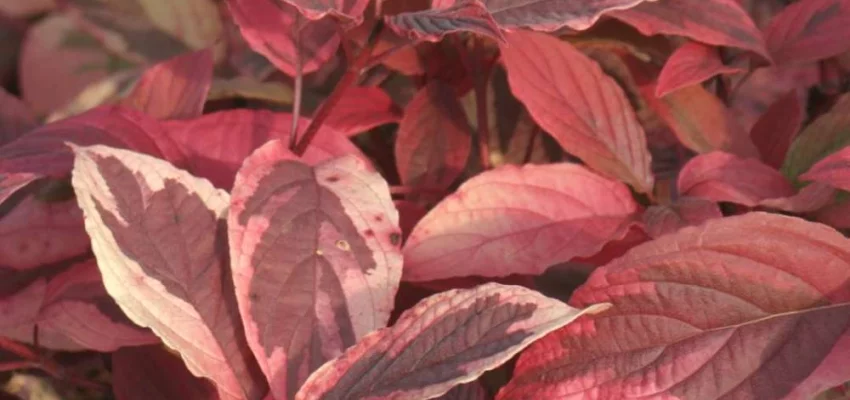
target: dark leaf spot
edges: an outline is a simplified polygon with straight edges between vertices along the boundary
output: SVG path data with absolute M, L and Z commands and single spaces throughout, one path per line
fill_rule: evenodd
M 399 245 L 401 239 L 401 235 L 398 233 L 392 233 L 389 238 L 392 245 Z

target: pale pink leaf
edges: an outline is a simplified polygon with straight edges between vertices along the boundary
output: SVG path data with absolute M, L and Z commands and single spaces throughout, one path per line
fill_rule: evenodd
M 171 353 L 160 345 L 150 345 L 137 347 L 123 348 L 112 354 L 112 385 L 117 400 L 218 400 L 214 386 L 207 380 L 193 376 L 187 369 L 180 357 Z
M 486 371 L 501 365 L 531 343 L 550 332 L 566 325 L 582 315 L 604 310 L 608 305 L 598 304 L 582 309 L 574 309 L 557 300 L 546 297 L 535 291 L 521 287 L 489 283 L 470 289 L 456 289 L 430 296 L 404 313 L 394 325 L 370 334 L 335 360 L 324 365 L 312 375 L 295 397 L 296 400 L 331 399 L 361 399 L 370 398 L 425 399 L 439 397 L 457 385 L 473 381 Z
M 171 348 L 179 352 L 194 375 L 211 378 L 223 399 L 255 400 L 265 396 L 267 389 L 247 345 L 233 292 L 228 263 L 226 221 L 229 195 L 208 182 L 176 168 L 166 161 L 132 151 L 96 145 L 88 147 L 74 147 L 75 157 L 72 182 L 81 208 L 85 216 L 85 223 L 106 289 L 130 319 L 141 326 L 150 328 Z
M 713 220 L 699 227 L 690 227 L 633 248 L 624 256 L 599 269 L 571 297 L 569 304 L 577 308 L 606 301 L 614 304 L 606 313 L 581 319 L 535 343 L 519 357 L 512 381 L 497 395 L 498 400 L 539 398 L 619 400 L 625 398 L 705 399 L 767 399 L 806 400 L 825 389 L 846 381 L 850 368 L 846 361 L 850 346 L 850 242 L 838 232 L 826 226 L 792 217 L 757 212 Z
M 239 308 L 245 324 L 248 341 L 271 385 L 271 390 L 276 398 L 291 399 L 310 373 L 354 344 L 367 333 L 386 326 L 392 310 L 402 271 L 398 214 L 393 206 L 388 184 L 361 159 L 350 154 L 311 165 L 293 155 L 282 141 L 273 141 L 261 147 L 246 159 L 236 179 L 228 220 L 230 253 Z
M 331 111 L 324 124 L 349 137 L 354 136 L 381 125 L 400 122 L 401 117 L 401 110 L 397 107 L 392 99 L 385 91 L 378 87 L 364 87 L 356 86 L 347 89 Z
M 844 0 L 806 0 L 797 2 L 788 6 L 772 19 L 764 31 L 764 35 L 768 48 L 776 63 L 780 64 L 793 63 L 804 63 L 816 61 L 836 56 L 850 49 L 850 3 Z
M 702 223 L 711 219 L 722 218 L 723 215 L 719 207 L 715 202 L 705 199 L 690 197 L 684 197 L 678 199 L 675 203 L 668 205 L 655 205 L 648 208 L 643 215 L 643 222 L 647 233 L 653 238 L 657 238 L 664 235 L 675 232 L 684 227 L 703 224 Z
M 633 8 L 608 14 L 634 27 L 647 36 L 660 34 L 685 36 L 693 40 L 712 45 L 734 47 L 751 51 L 770 61 L 770 55 L 766 48 L 761 33 L 746 11 L 742 8 L 736 0 L 659 0 L 657 1 L 646 1 Z
M 792 90 L 772 104 L 757 121 L 750 131 L 750 136 L 753 142 L 758 149 L 765 164 L 778 169 L 782 166 L 791 144 L 799 132 L 805 117 L 803 106 L 796 90 Z
M 742 68 L 724 65 L 720 58 L 719 49 L 697 42 L 689 42 L 678 48 L 668 59 L 660 73 L 655 93 L 655 97 L 663 97 L 668 94 L 684 87 L 700 84 L 717 75 L 732 74 L 743 72 Z
M 404 247 L 405 264 L 404 279 L 410 281 L 426 281 L 473 275 L 489 277 L 501 277 L 513 274 L 538 275 L 552 265 L 578 257 L 590 256 L 598 252 L 606 243 L 622 238 L 626 233 L 637 207 L 627 186 L 619 182 L 604 178 L 577 164 L 562 163 L 545 165 L 504 166 L 480 174 L 468 180 L 453 194 L 447 197 L 426 215 L 413 230 Z
M 306 74 L 315 71 L 333 57 L 339 45 L 340 40 L 334 19 L 326 18 L 316 21 L 302 21 L 298 10 L 291 5 L 273 0 L 227 0 L 228 7 L 245 40 L 253 50 L 264 56 L 279 69 L 290 76 L 296 76 L 296 57 L 300 53 L 302 62 L 302 71 Z M 293 33 L 293 25 L 302 23 L 301 30 L 300 52 L 297 52 Z
M 621 87 L 593 61 L 569 44 L 553 36 L 534 32 L 517 31 L 507 34 L 508 44 L 501 47 L 502 55 L 512 92 L 526 107 L 531 115 L 541 128 L 553 136 L 565 150 L 579 158 L 592 168 L 607 176 L 617 178 L 631 185 L 640 192 L 648 193 L 652 190 L 654 178 L 650 170 L 651 157 L 647 148 L 646 136 Z
M 126 106 L 140 110 L 157 119 L 182 119 L 198 117 L 202 114 L 207 95 L 211 87 L 213 74 L 213 52 L 208 48 L 200 51 L 184 54 L 164 61 L 153 66 L 145 71 L 132 91 L 122 102 Z
M 271 112 L 267 110 L 255 110 L 236 109 L 207 114 L 199 118 L 182 121 L 169 121 L 164 124 L 169 136 L 186 156 L 188 171 L 199 177 L 208 179 L 217 187 L 230 190 L 237 172 L 245 158 L 266 142 L 277 139 L 288 143 L 292 122 L 292 114 Z M 366 156 L 342 133 L 330 126 L 323 126 L 303 156 L 304 161 L 312 163 L 347 154 L 354 154 L 366 160 Z M 311 121 L 303 116 L 298 123 L 299 133 L 303 133 Z
M 447 34 L 459 32 L 470 32 L 486 36 L 504 43 L 504 37 L 498 25 L 480 0 L 459 0 L 453 5 L 448 7 L 401 13 L 385 17 L 386 24 L 401 36 L 405 36 L 411 39 L 438 42 Z
M 433 80 L 417 92 L 404 111 L 404 116 L 400 123 L 394 149 L 396 164 L 402 182 L 407 185 L 445 188 L 451 185 L 464 170 L 472 150 L 471 126 L 452 86 L 437 80 Z

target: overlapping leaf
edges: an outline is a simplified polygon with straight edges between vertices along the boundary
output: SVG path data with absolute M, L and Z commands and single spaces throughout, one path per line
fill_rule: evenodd
M 381 125 L 399 122 L 401 118 L 401 112 L 386 92 L 378 87 L 362 87 L 356 86 L 347 89 L 331 111 L 330 116 L 325 120 L 324 124 L 347 136 L 354 136 Z
M 246 327 L 248 341 L 271 385 L 275 398 L 291 398 L 310 373 L 367 334 L 387 324 L 401 276 L 402 262 L 397 212 L 393 207 L 387 183 L 360 158 L 350 155 L 332 159 L 311 166 L 290 153 L 281 141 L 273 141 L 258 149 L 246 160 L 237 177 L 228 219 L 230 251 L 239 308 Z
M 501 47 L 502 55 L 512 92 L 524 104 L 535 121 L 547 132 L 552 135 L 565 150 L 579 158 L 592 168 L 608 176 L 618 178 L 641 192 L 650 192 L 655 182 L 650 170 L 651 157 L 647 149 L 646 136 L 622 89 L 593 62 L 569 44 L 551 36 L 534 32 L 517 31 L 507 34 L 508 44 Z
M 318 20 L 328 15 L 332 15 L 352 20 L 357 22 L 362 21 L 364 12 L 369 4 L 369 0 L 273 0 L 276 1 L 285 2 L 296 7 L 303 15 L 312 20 Z
M 719 399 L 724 398 L 809 399 L 822 390 L 843 382 L 850 372 L 846 359 L 850 337 L 850 242 L 839 233 L 823 225 L 774 214 L 753 213 L 710 221 L 700 227 L 688 228 L 634 248 L 623 257 L 595 271 L 583 286 L 574 292 L 569 303 L 576 308 L 600 302 L 613 302 L 613 307 L 601 315 L 581 319 L 532 345 L 519 358 L 512 381 L 497 396 L 498 400 L 540 398 L 591 398 L 598 399 L 647 398 Z
M 197 117 L 202 114 L 205 101 L 212 83 L 213 65 L 213 57 L 212 50 L 208 48 L 197 52 L 188 53 L 165 61 L 150 68 L 145 71 L 131 93 L 123 101 L 124 105 L 144 112 L 153 117 L 160 119 L 180 119 Z
M 74 147 L 75 154 L 73 184 L 79 204 L 85 215 L 86 226 L 106 289 L 130 319 L 142 326 L 151 328 L 167 345 L 180 353 L 189 368 L 195 375 L 209 378 L 216 383 L 218 392 L 222 399 L 258 400 L 267 390 L 246 342 L 229 277 L 226 231 L 226 213 L 230 200 L 226 192 L 214 188 L 209 182 L 192 176 L 165 161 L 131 151 L 97 145 L 86 147 Z
M 752 207 L 761 206 L 796 212 L 813 211 L 831 202 L 834 191 L 825 185 L 810 185 L 797 192 L 791 184 L 781 173 L 753 158 L 741 158 L 724 152 L 714 152 L 695 157 L 688 162 L 681 171 L 678 180 L 678 189 L 680 193 L 711 200 L 717 202 L 731 202 Z
M 850 191 L 850 147 L 845 147 L 839 151 L 830 155 L 817 163 L 808 171 L 800 176 L 800 180 L 819 182 L 846 191 Z
M 4 89 L 0 88 L 0 146 L 5 145 L 36 127 L 37 123 L 34 116 L 28 106 L 19 99 L 9 93 Z
M 466 165 L 472 149 L 471 129 L 466 116 L 453 88 L 448 84 L 436 80 L 419 90 L 404 110 L 404 116 L 400 123 L 394 149 L 396 163 L 402 182 L 407 185 L 431 187 L 441 189 L 448 187 L 462 172 Z
M 426 215 L 414 229 L 404 247 L 405 264 L 404 279 L 411 281 L 426 281 L 473 275 L 499 277 L 515 274 L 533 275 L 542 273 L 548 266 L 577 257 L 594 255 L 608 242 L 624 237 L 637 207 L 628 188 L 621 183 L 604 178 L 576 164 L 563 163 L 545 165 L 505 166 L 477 175 L 461 185 L 457 192 L 447 197 Z
M 790 91 L 779 99 L 767 109 L 752 128 L 750 132 L 750 136 L 754 144 L 758 149 L 764 163 L 774 168 L 781 168 L 791 144 L 799 132 L 805 117 L 799 94 L 795 91 Z
M 453 386 L 475 380 L 481 374 L 500 365 L 534 341 L 552 331 L 568 324 L 582 315 L 603 310 L 607 305 L 599 304 L 578 310 L 526 288 L 490 283 L 472 289 L 452 290 L 429 297 L 404 313 L 393 326 L 370 334 L 335 360 L 326 364 L 313 374 L 296 396 L 296 400 L 375 398 L 424 399 L 437 397 L 449 391 Z
M 684 197 L 679 199 L 675 203 L 668 205 L 656 205 L 647 208 L 643 215 L 643 222 L 646 232 L 653 238 L 657 238 L 664 235 L 675 232 L 685 227 L 695 225 L 699 225 L 709 220 L 723 217 L 721 210 L 715 202 L 701 198 L 689 197 Z
M 655 97 L 662 97 L 677 90 L 688 86 L 697 85 L 717 75 L 744 72 L 742 68 L 724 65 L 716 48 L 696 42 L 690 42 L 678 48 L 669 58 L 665 64 L 659 76 L 655 93 Z
M 237 172 L 245 158 L 262 145 L 271 140 L 279 139 L 288 144 L 292 123 L 292 115 L 288 113 L 276 113 L 265 110 L 255 110 L 235 109 L 208 114 L 196 119 L 181 121 L 169 121 L 163 125 L 169 136 L 187 158 L 188 170 L 196 176 L 208 179 L 216 186 L 227 190 L 231 189 Z M 342 133 L 337 131 L 330 126 L 323 126 L 302 157 L 305 161 L 313 163 L 332 157 L 348 154 L 354 154 L 366 159 L 357 147 Z M 298 125 L 299 133 L 303 132 L 309 124 L 309 119 L 301 117 Z
M 764 31 L 764 35 L 768 49 L 776 62 L 781 64 L 788 63 L 803 63 L 821 60 L 838 55 L 850 49 L 850 4 L 843 0 L 806 0 L 791 4 L 774 17 Z
M 662 0 L 658 1 L 646 1 L 633 8 L 610 13 L 611 16 L 633 26 L 645 35 L 663 34 L 684 36 L 700 42 L 712 45 L 734 47 L 751 51 L 769 60 L 770 56 L 760 32 L 748 14 L 736 0 Z
M 814 121 L 805 127 L 798 137 L 793 141 L 782 166 L 781 172 L 793 181 L 801 174 L 807 171 L 815 164 L 829 155 L 850 144 L 850 94 L 845 94 L 839 98 L 830 111 L 820 116 Z
M 193 376 L 186 368 L 182 360 L 177 356 L 169 352 L 160 345 L 144 346 L 120 349 L 112 354 L 112 374 L 113 390 L 117 400 L 218 400 L 214 386 L 207 380 Z
M 424 40 L 436 42 L 449 33 L 462 32 L 471 32 L 493 38 L 500 41 L 505 41 L 501 31 L 490 13 L 479 0 L 461 0 L 448 7 L 402 13 L 385 17 L 387 24 L 398 34 L 417 40 Z
M 302 71 L 306 74 L 316 70 L 333 56 L 341 42 L 336 27 L 337 22 L 330 18 L 314 21 L 303 21 L 298 10 L 293 6 L 272 0 L 227 0 L 228 7 L 245 40 L 253 50 L 263 55 L 279 69 L 290 76 L 296 75 L 296 61 L 300 54 Z M 293 33 L 295 24 L 300 24 L 298 30 L 302 34 L 297 47 Z

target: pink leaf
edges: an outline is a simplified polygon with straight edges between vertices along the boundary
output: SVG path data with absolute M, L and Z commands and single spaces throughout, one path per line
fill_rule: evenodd
M 712 201 L 699 198 L 682 197 L 672 205 L 657 205 L 649 207 L 645 212 L 643 216 L 643 222 L 646 228 L 646 232 L 653 238 L 657 238 L 670 233 L 673 233 L 687 226 L 699 225 L 706 221 L 718 218 L 722 218 L 723 214 L 717 204 Z
M 165 161 L 135 152 L 97 145 L 89 147 L 73 147 L 76 155 L 72 182 L 81 208 L 85 216 L 86 226 L 106 289 L 130 319 L 141 326 L 150 328 L 170 347 L 178 351 L 193 374 L 209 378 L 215 382 L 221 399 L 260 399 L 267 390 L 246 342 L 229 278 L 225 216 L 229 203 L 229 194 L 215 188 L 208 182 L 176 168 Z
M 310 373 L 370 332 L 387 325 L 401 275 L 402 263 L 397 213 L 393 206 L 387 182 L 360 159 L 352 155 L 331 159 L 312 166 L 290 153 L 281 141 L 273 141 L 261 147 L 246 159 L 236 179 L 228 220 L 230 252 L 239 308 L 246 327 L 248 341 L 271 385 L 275 398 L 291 399 Z
M 213 65 L 213 56 L 211 48 L 178 56 L 159 63 L 144 72 L 133 90 L 123 102 L 126 106 L 140 110 L 157 119 L 181 119 L 197 117 L 202 114 L 205 101 L 212 83 Z
M 452 184 L 464 170 L 472 150 L 471 130 L 464 110 L 451 86 L 438 80 L 433 80 L 419 91 L 408 104 L 404 111 L 404 116 L 400 123 L 394 149 L 397 167 L 402 182 L 407 185 L 446 188 Z
M 826 226 L 791 217 L 759 212 L 713 220 L 701 226 L 688 228 L 636 247 L 621 258 L 597 270 L 571 297 L 570 304 L 576 308 L 605 301 L 615 305 L 599 316 L 585 317 L 537 342 L 520 356 L 512 382 L 498 393 L 498 400 L 540 398 L 590 398 L 603 400 L 628 398 L 703 399 L 812 399 L 817 392 L 846 381 L 850 367 L 845 361 L 850 347 L 850 241 Z
M 207 380 L 193 376 L 179 357 L 169 352 L 161 346 L 151 346 L 124 348 L 112 354 L 112 375 L 113 389 L 117 400 L 218 400 L 214 386 Z
M 400 122 L 401 112 L 386 92 L 378 87 L 364 87 L 354 86 L 346 90 L 325 121 L 324 124 L 345 135 L 351 137 L 370 130 L 381 125 Z
M 446 8 L 437 8 L 411 12 L 407 12 L 385 17 L 385 21 L 391 29 L 400 35 L 416 40 L 424 40 L 434 42 L 440 41 L 446 34 L 458 32 L 471 32 L 489 37 L 501 42 L 505 40 L 501 30 L 480 0 L 461 0 Z
M 549 35 L 534 32 L 516 31 L 507 35 L 508 44 L 501 47 L 502 54 L 512 92 L 527 107 L 530 114 L 541 127 L 555 138 L 564 149 L 579 158 L 592 168 L 610 177 L 615 177 L 631 185 L 638 191 L 647 193 L 652 190 L 654 178 L 650 170 L 651 157 L 647 148 L 646 136 L 623 91 L 614 80 L 604 73 L 598 65 L 569 44 Z
M 746 11 L 742 9 L 737 0 L 661 0 L 657 1 L 646 1 L 631 9 L 613 12 L 609 15 L 634 27 L 647 36 L 659 34 L 680 35 L 709 45 L 735 47 L 751 51 L 770 61 L 770 57 L 761 34 Z
M 604 14 L 616 10 L 629 9 L 645 0 L 595 0 L 573 1 L 547 0 L 516 1 L 511 0 L 481 0 L 501 28 L 511 29 L 527 27 L 539 31 L 555 31 L 566 26 L 575 30 L 584 30 L 589 28 Z M 457 0 L 433 0 L 432 8 L 445 8 L 457 3 Z
M 836 56 L 850 49 L 850 5 L 844 0 L 807 0 L 794 3 L 788 6 L 772 19 L 764 31 L 764 35 L 768 48 L 776 63 L 780 64 L 791 63 L 803 63 L 816 61 Z
M 514 274 L 537 275 L 552 265 L 578 257 L 594 255 L 609 241 L 623 238 L 637 208 L 628 187 L 619 182 L 606 179 L 576 164 L 561 163 L 545 165 L 505 166 L 477 175 L 461 185 L 457 192 L 447 197 L 426 215 L 415 228 L 404 247 L 405 264 L 404 279 L 411 281 L 426 281 L 473 275 L 488 277 L 500 277 Z
M 781 167 L 792 142 L 802 126 L 805 116 L 799 95 L 796 90 L 792 90 L 778 100 L 765 111 L 750 131 L 750 136 L 753 142 L 759 150 L 762 160 L 768 165 L 775 168 Z
M 831 154 L 817 163 L 807 172 L 799 176 L 801 180 L 819 182 L 846 191 L 850 191 L 850 145 L 835 153 Z
M 288 143 L 291 127 L 292 115 L 287 113 L 275 113 L 264 110 L 245 110 L 235 109 L 205 115 L 199 118 L 185 121 L 169 121 L 164 125 L 170 136 L 188 159 L 188 170 L 196 176 L 208 179 L 217 187 L 230 190 L 237 172 L 245 158 L 262 145 L 271 140 L 278 139 Z M 342 133 L 329 126 L 323 126 L 303 156 L 304 160 L 311 163 L 317 162 L 333 157 L 348 154 L 358 155 L 365 160 L 366 156 Z M 303 133 L 310 120 L 302 117 L 298 125 L 299 133 Z
M 314 72 L 334 56 L 340 42 L 336 27 L 337 22 L 330 18 L 314 21 L 301 22 L 298 9 L 285 3 L 280 3 L 275 0 L 227 0 L 228 7 L 245 40 L 253 50 L 263 55 L 279 69 L 288 75 L 294 77 L 297 53 L 293 34 L 293 24 L 304 23 L 300 29 L 301 35 L 300 52 L 302 59 L 302 69 L 304 74 Z
M 814 211 L 831 201 L 832 191 L 827 188 L 814 186 L 797 194 L 791 184 L 781 173 L 753 158 L 740 158 L 730 154 L 721 152 L 714 152 L 694 157 L 681 170 L 678 181 L 678 189 L 681 194 L 703 198 L 718 202 L 731 202 L 751 207 L 763 206 L 795 212 Z M 801 202 L 799 195 L 806 200 Z
M 722 62 L 717 48 L 709 46 L 696 42 L 689 42 L 678 48 L 668 59 L 659 76 L 655 93 L 655 97 L 663 97 L 668 94 L 684 87 L 700 84 L 716 75 L 740 73 L 744 71 L 743 68 L 727 66 Z
M 814 213 L 813 218 L 817 221 L 828 225 L 837 229 L 846 229 L 850 228 L 850 203 L 845 202 L 828 206 Z
M 9 93 L 4 89 L 0 87 L 0 147 L 10 142 L 37 127 L 37 121 L 28 106 L 19 99 Z
M 331 15 L 354 21 L 358 23 L 363 20 L 363 13 L 369 4 L 369 0 L 281 0 L 295 7 L 304 15 L 311 20 L 318 20 L 323 18 L 328 15 Z M 325 18 L 326 20 L 331 18 Z
M 552 331 L 568 324 L 583 314 L 599 312 L 608 306 L 601 303 L 584 309 L 575 309 L 526 288 L 490 283 L 471 289 L 452 290 L 428 297 L 403 314 L 395 325 L 370 334 L 335 360 L 324 365 L 313 374 L 296 396 L 295 400 L 389 398 L 424 399 L 438 397 L 457 385 L 474 380 L 483 373 L 500 365 L 534 341 Z

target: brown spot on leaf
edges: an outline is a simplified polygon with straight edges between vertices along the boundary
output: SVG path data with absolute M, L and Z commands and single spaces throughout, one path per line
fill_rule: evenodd
M 389 239 L 392 245 L 399 245 L 401 240 L 401 235 L 398 233 L 392 233 L 391 235 L 390 233 Z

